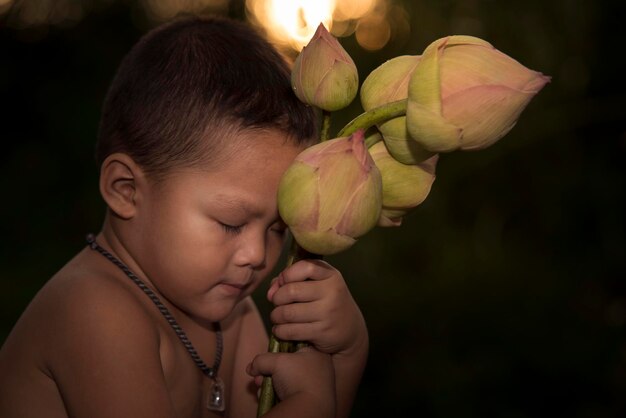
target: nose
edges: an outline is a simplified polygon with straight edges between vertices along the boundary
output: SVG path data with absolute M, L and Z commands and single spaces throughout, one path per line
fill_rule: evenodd
M 265 267 L 266 259 L 266 245 L 265 234 L 249 234 L 248 236 L 244 237 L 237 251 L 236 258 L 236 264 L 240 266 L 249 267 L 255 269 L 261 269 Z

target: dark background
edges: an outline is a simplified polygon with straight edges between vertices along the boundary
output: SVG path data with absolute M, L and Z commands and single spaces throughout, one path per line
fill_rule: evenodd
M 403 3 L 410 17 L 411 36 L 373 53 L 361 49 L 353 36 L 340 40 L 358 64 L 362 81 L 371 70 L 394 55 L 419 54 L 429 42 L 448 34 L 461 33 L 482 37 L 530 68 L 552 76 L 553 80 L 531 103 L 516 126 L 501 142 L 481 152 L 448 154 L 441 158 L 436 182 L 427 201 L 409 216 L 400 229 L 374 230 L 349 251 L 327 259 L 343 272 L 368 322 L 371 340 L 371 356 L 352 416 L 497 417 L 617 417 L 626 414 L 626 359 L 625 206 L 626 121 L 623 55 L 626 38 L 621 30 L 626 12 L 623 1 L 560 0 L 546 1 L 407 1 Z M 73 24 L 23 27 L 11 20 L 8 11 L 0 19 L 0 299 L 0 342 L 4 340 L 23 309 L 46 280 L 84 246 L 84 233 L 99 230 L 105 209 L 97 190 L 97 170 L 92 156 L 101 102 L 118 63 L 140 35 L 155 25 L 135 2 L 103 1 Z M 335 118 L 333 131 L 360 112 L 357 103 Z M 232 1 L 225 14 L 244 19 L 242 1 Z M 258 299 L 264 313 L 268 310 L 260 291 Z

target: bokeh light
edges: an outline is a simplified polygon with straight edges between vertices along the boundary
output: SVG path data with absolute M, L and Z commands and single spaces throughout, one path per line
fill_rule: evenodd
M 388 21 L 383 16 L 377 15 L 369 15 L 360 20 L 356 28 L 356 38 L 358 43 L 364 48 L 368 50 L 378 50 L 385 46 L 388 42 L 391 36 L 391 29 Z
M 272 40 L 277 43 L 298 50 L 308 43 L 320 22 L 328 28 L 332 27 L 332 14 L 335 7 L 335 0 L 247 0 L 248 16 L 257 24 L 264 28 Z
M 345 37 L 355 34 L 356 41 L 364 49 L 370 51 L 380 50 L 393 41 L 400 43 L 408 37 L 410 31 L 407 15 L 402 2 L 394 0 L 245 0 L 246 16 L 250 21 L 263 29 L 271 41 L 291 53 L 300 51 L 313 35 L 319 24 L 323 23 L 332 34 L 338 37 Z M 26 28 L 56 26 L 71 26 L 92 12 L 113 4 L 117 0 L 0 0 L 0 13 L 7 25 L 17 28 Z M 168 21 L 182 14 L 204 15 L 208 14 L 227 15 L 231 5 L 237 5 L 233 0 L 133 0 L 133 9 L 142 11 L 150 22 L 158 23 Z
M 0 14 L 8 14 L 9 22 L 18 27 L 30 27 L 51 25 L 58 26 L 70 25 L 79 21 L 84 16 L 85 10 L 85 6 L 89 6 L 94 2 L 88 1 L 60 0 L 0 0 Z
M 7 15 L 8 24 L 13 27 L 22 28 L 46 26 L 60 26 L 78 22 L 90 11 L 103 8 L 115 2 L 115 0 L 0 0 L 0 15 Z M 144 10 L 148 18 L 152 21 L 161 22 L 169 20 L 180 14 L 222 14 L 227 10 L 230 0 L 136 0 L 132 2 Z
M 624 74 L 619 52 L 626 39 L 622 16 L 626 16 L 626 1 L 497 1 L 335 0 L 330 30 L 345 45 L 363 76 L 391 57 L 418 54 L 433 40 L 453 33 L 481 37 L 530 68 L 553 76 L 553 80 L 528 107 L 517 125 L 501 142 L 485 151 L 444 155 L 430 197 L 396 229 L 376 229 L 361 239 L 353 249 L 328 260 L 343 275 L 366 320 L 370 337 L 370 357 L 351 413 L 353 417 L 423 416 L 443 418 L 470 417 L 540 417 L 544 415 L 603 418 L 626 416 L 626 158 L 626 124 Z M 83 234 L 100 229 L 106 208 L 98 191 L 98 170 L 92 158 L 102 103 L 119 62 L 141 35 L 176 14 L 209 13 L 245 20 L 251 13 L 244 0 L 198 3 L 168 0 L 152 3 L 147 0 L 0 0 L 0 107 L 1 123 L 0 188 L 5 198 L 0 210 L 0 345 L 35 294 L 58 269 L 84 247 Z M 392 30 L 388 43 L 376 52 L 361 46 L 371 15 L 383 16 Z M 360 111 L 358 101 L 333 115 L 332 135 Z M 254 296 L 266 322 L 273 306 L 266 298 L 267 280 Z M 292 57 L 297 49 L 290 46 L 284 52 Z
M 398 15 L 398 8 L 403 9 L 398 5 L 392 5 L 391 0 L 246 0 L 249 19 L 264 29 L 272 41 L 279 45 L 289 47 L 296 51 L 301 50 L 308 42 L 314 33 L 319 23 L 323 23 L 335 36 L 349 36 L 356 32 L 356 39 L 360 46 L 367 50 L 374 51 L 383 48 L 392 38 L 393 17 Z M 404 19 L 398 26 L 404 35 L 407 28 L 408 20 Z
M 13 0 L 0 0 L 0 14 L 4 13 L 6 11 L 11 7 Z

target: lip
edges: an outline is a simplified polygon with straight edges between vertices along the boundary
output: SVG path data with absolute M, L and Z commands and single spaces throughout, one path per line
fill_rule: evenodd
M 219 284 L 220 288 L 226 293 L 232 295 L 238 295 L 240 294 L 247 288 L 248 284 L 247 282 L 243 284 L 235 283 L 223 282 Z

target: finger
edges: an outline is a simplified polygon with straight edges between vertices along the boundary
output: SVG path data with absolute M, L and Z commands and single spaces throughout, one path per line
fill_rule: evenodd
M 308 279 L 315 280 L 323 280 L 332 276 L 332 274 L 337 271 L 323 260 L 301 260 L 288 267 L 279 274 L 279 283 L 282 285 L 288 283 L 303 281 Z
M 274 294 L 280 287 L 279 281 L 277 276 L 276 278 L 272 279 L 270 286 L 267 292 L 267 300 L 271 302 Z
M 272 296 L 271 302 L 278 306 L 296 302 L 302 303 L 315 301 L 322 297 L 323 289 L 316 285 L 316 282 L 296 282 L 294 283 L 290 283 L 280 287 Z
M 275 370 L 277 361 L 277 357 L 280 356 L 280 353 L 264 353 L 256 356 L 251 363 L 247 366 L 246 372 L 251 376 L 269 376 L 273 374 Z
M 310 323 L 286 324 L 281 324 L 273 326 L 272 331 L 275 336 L 283 340 L 296 341 L 306 341 L 315 338 L 319 333 L 321 326 L 319 322 L 312 322 Z
M 323 305 L 317 301 L 316 302 L 302 303 L 291 303 L 276 307 L 270 314 L 270 319 L 273 324 L 298 323 L 302 323 L 315 322 L 323 319 L 320 313 L 323 312 Z

